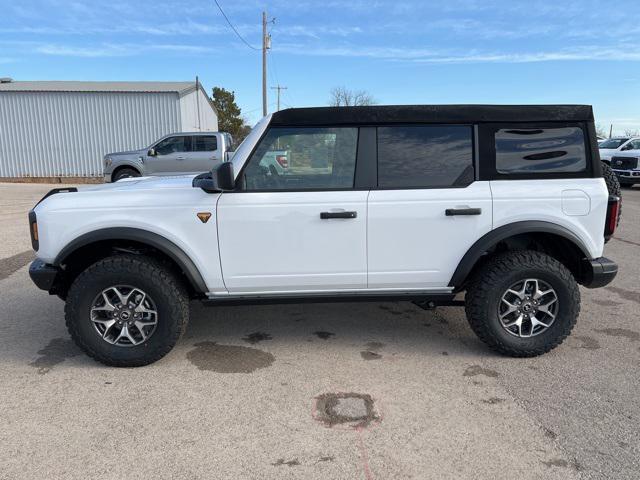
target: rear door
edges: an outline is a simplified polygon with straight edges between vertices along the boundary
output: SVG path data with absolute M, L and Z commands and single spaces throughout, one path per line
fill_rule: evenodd
M 377 127 L 377 168 L 378 188 L 370 192 L 368 203 L 368 288 L 373 289 L 404 289 L 437 290 L 446 289 L 459 262 L 473 243 L 492 229 L 492 201 L 489 183 L 477 181 L 475 173 L 474 128 L 470 125 L 396 125 Z
M 209 135 L 196 135 L 192 137 L 192 151 L 187 156 L 187 165 L 191 173 L 200 173 L 208 171 L 221 162 L 221 152 L 216 135 L 213 134 Z
M 218 202 L 217 211 L 220 255 L 225 286 L 230 293 L 255 293 L 328 292 L 366 289 L 366 202 L 368 191 L 354 188 L 358 134 L 358 127 L 329 128 L 325 127 L 270 127 L 238 177 L 238 191 L 222 193 Z M 273 166 L 269 152 L 276 149 L 288 151 L 289 167 L 285 172 Z

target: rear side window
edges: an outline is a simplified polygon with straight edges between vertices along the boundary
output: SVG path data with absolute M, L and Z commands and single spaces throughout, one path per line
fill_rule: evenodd
M 215 136 L 193 136 L 194 144 L 194 151 L 200 152 L 205 151 L 215 151 L 217 148 L 217 141 Z
M 472 126 L 447 126 L 425 125 L 423 126 L 401 126 L 381 127 L 377 128 L 378 158 L 378 186 L 385 189 L 404 188 L 445 188 L 455 186 L 465 186 L 474 181 Z
M 496 167 L 497 173 L 508 174 L 565 173 L 572 173 L 585 171 L 587 166 L 585 141 L 582 129 L 578 127 L 563 127 L 555 128 L 498 129 L 495 134 Z

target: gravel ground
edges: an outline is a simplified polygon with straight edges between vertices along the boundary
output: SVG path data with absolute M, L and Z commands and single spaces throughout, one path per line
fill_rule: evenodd
M 620 263 L 621 271 L 612 285 L 600 290 L 582 290 L 583 310 L 573 335 L 557 350 L 536 359 L 511 359 L 493 355 L 471 334 L 461 308 L 442 308 L 428 312 L 408 303 L 376 303 L 207 308 L 193 302 L 190 328 L 171 354 L 156 364 L 138 369 L 111 369 L 91 361 L 73 345 L 64 327 L 62 301 L 36 289 L 29 279 L 26 264 L 32 259 L 25 212 L 52 186 L 0 184 L 0 216 L 4 222 L 0 252 L 0 444 L 0 479 L 230 478 L 379 479 L 531 479 L 633 479 L 640 470 L 640 331 L 636 321 L 640 302 L 640 188 L 624 190 L 623 224 L 606 248 L 606 255 Z

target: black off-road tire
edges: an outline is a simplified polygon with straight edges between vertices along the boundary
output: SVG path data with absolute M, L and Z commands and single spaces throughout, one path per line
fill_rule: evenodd
M 608 191 L 609 195 L 613 195 L 620 198 L 620 204 L 618 212 L 617 224 L 618 226 L 621 218 L 622 204 L 621 185 L 616 175 L 613 171 L 609 164 L 602 162 L 602 174 L 606 184 Z
M 139 177 L 142 175 L 138 171 L 132 168 L 122 168 L 118 170 L 117 170 L 111 181 L 116 182 L 124 178 L 130 178 Z
M 472 329 L 481 340 L 494 350 L 502 354 L 514 357 L 531 357 L 541 355 L 559 346 L 570 333 L 576 323 L 580 309 L 580 294 L 577 283 L 569 270 L 562 264 L 550 256 L 539 252 L 526 250 L 524 251 L 512 251 L 497 255 L 489 260 L 474 275 L 468 286 L 466 294 L 466 315 Z M 558 299 L 558 310 L 555 320 L 548 329 L 532 337 L 522 338 L 509 334 L 501 324 L 498 315 L 498 309 L 502 296 L 512 284 L 528 278 L 537 278 L 549 284 L 556 292 Z
M 150 364 L 164 357 L 174 346 L 186 328 L 189 318 L 189 297 L 185 287 L 168 268 L 152 258 L 139 255 L 116 255 L 101 260 L 90 266 L 76 278 L 69 289 L 65 310 L 66 324 L 71 337 L 82 350 L 97 361 L 110 366 L 121 367 L 136 367 Z M 95 299 L 103 290 L 116 285 L 127 285 L 141 289 L 154 299 L 157 310 L 157 325 L 154 332 L 146 341 L 135 346 L 119 346 L 108 343 L 97 333 L 91 321 L 91 307 Z

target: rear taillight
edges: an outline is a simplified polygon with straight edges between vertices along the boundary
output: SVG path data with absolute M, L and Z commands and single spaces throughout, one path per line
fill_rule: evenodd
M 39 248 L 39 235 L 36 214 L 32 209 L 28 216 L 29 220 L 30 234 L 32 244 L 32 248 L 37 252 Z
M 280 166 L 284 168 L 288 168 L 288 161 L 286 156 L 284 155 L 277 155 L 276 158 L 276 160 Z
M 608 201 L 604 235 L 605 236 L 605 240 L 609 240 L 613 235 L 615 231 L 617 226 L 620 209 L 620 197 L 612 195 L 610 195 Z

